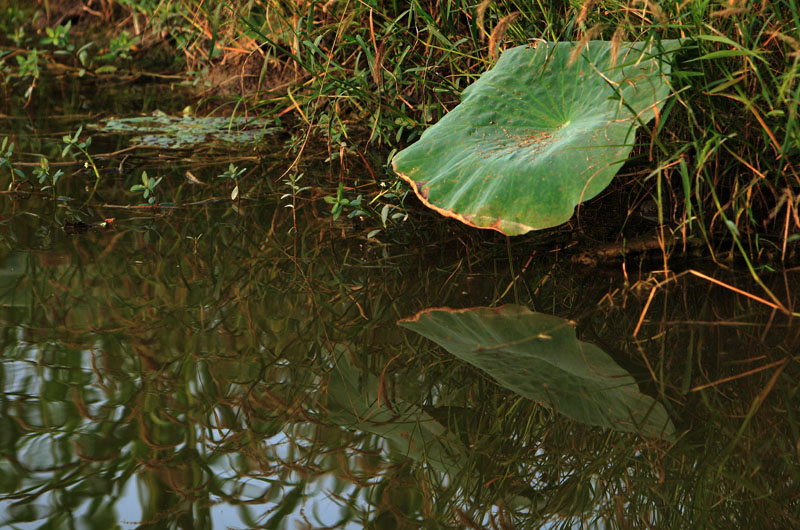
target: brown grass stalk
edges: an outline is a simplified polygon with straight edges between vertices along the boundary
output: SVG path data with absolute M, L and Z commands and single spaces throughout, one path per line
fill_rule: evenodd
M 492 60 L 496 59 L 497 55 L 496 48 L 505 35 L 510 24 L 522 14 L 518 10 L 506 16 L 500 20 L 491 33 L 489 40 L 489 55 Z
M 476 20 L 479 31 L 481 35 L 481 39 L 482 41 L 486 39 L 488 35 L 485 29 L 485 12 L 488 7 L 494 0 L 482 0 L 480 4 L 476 7 Z

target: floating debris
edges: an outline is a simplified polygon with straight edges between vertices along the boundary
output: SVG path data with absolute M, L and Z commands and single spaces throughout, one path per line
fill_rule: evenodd
M 137 134 L 130 141 L 137 146 L 158 147 L 169 149 L 187 149 L 197 147 L 198 145 L 219 143 L 229 145 L 257 144 L 265 135 L 276 133 L 280 128 L 267 126 L 266 122 L 256 119 L 248 119 L 241 117 L 200 117 L 188 116 L 172 117 L 158 111 L 152 115 L 126 118 L 109 118 L 91 127 L 104 133 L 125 134 Z
M 115 218 L 107 218 L 103 221 L 96 224 L 92 224 L 81 221 L 68 221 L 64 223 L 64 231 L 71 234 L 82 233 L 92 230 L 103 229 L 108 230 L 112 229 Z

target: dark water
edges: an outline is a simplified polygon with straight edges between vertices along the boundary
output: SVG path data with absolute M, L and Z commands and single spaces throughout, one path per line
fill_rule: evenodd
M 320 163 L 303 167 L 306 189 L 292 202 L 283 174 L 290 158 L 278 140 L 257 158 L 251 151 L 195 153 L 136 151 L 99 159 L 104 179 L 91 203 L 81 207 L 94 180 L 80 165 L 68 166 L 56 200 L 34 194 L 4 194 L 0 214 L 0 527 L 21 528 L 790 528 L 800 526 L 799 328 L 796 319 L 686 271 L 695 269 L 752 294 L 765 296 L 747 275 L 702 262 L 677 263 L 666 279 L 658 261 L 580 268 L 538 235 L 510 240 L 457 226 L 411 204 L 408 219 L 383 227 L 378 217 L 332 219 L 321 196 L 337 193 L 330 166 Z M 68 119 L 43 119 L 17 111 L 2 121 L 27 162 L 42 153 L 56 161 L 62 135 L 95 118 L 85 98 L 62 88 L 66 102 L 42 110 Z M 160 209 L 124 208 L 141 202 L 129 189 L 143 169 L 163 178 L 158 199 L 179 205 Z M 158 99 L 115 97 L 106 91 L 94 99 L 105 115 L 153 111 Z M 764 273 L 769 288 L 791 308 L 800 282 L 795 271 Z M 233 162 L 249 170 L 240 185 L 248 200 L 229 201 L 230 184 L 214 177 Z M 127 139 L 97 136 L 91 150 L 95 155 L 125 149 Z M 397 322 L 433 308 L 504 307 L 496 310 L 429 311 L 410 324 Z M 84 228 L 73 221 L 92 223 L 114 216 L 113 228 Z M 183 175 L 188 168 L 209 187 L 189 184 Z

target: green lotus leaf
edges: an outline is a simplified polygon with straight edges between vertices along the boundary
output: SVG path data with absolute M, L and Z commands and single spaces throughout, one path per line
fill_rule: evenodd
M 616 55 L 609 41 L 586 42 L 577 59 L 570 63 L 577 42 L 541 42 L 534 46 L 520 46 L 505 51 L 495 66 L 464 91 L 461 103 L 423 134 L 419 141 L 397 154 L 392 161 L 395 172 L 410 184 L 423 203 L 440 213 L 479 228 L 490 228 L 512 236 L 558 225 L 570 219 L 577 204 L 592 198 L 606 187 L 628 157 L 633 147 L 636 128 L 656 116 L 669 93 L 670 54 L 680 46 L 679 39 L 654 43 L 621 43 Z
M 633 377 L 597 346 L 578 340 L 573 325 L 567 320 L 554 316 L 532 312 L 521 306 L 508 305 L 498 308 L 478 308 L 455 310 L 445 308 L 426 310 L 409 319 L 401 320 L 399 324 L 439 344 L 452 354 L 489 374 L 502 386 L 524 397 L 551 405 L 557 412 L 580 422 L 627 432 L 634 432 L 650 437 L 673 438 L 675 430 L 663 406 L 652 398 L 641 393 Z

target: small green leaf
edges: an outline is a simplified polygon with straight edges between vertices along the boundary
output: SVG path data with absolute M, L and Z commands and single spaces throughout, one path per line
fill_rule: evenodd
M 726 219 L 725 223 L 729 230 L 736 236 L 740 236 L 740 233 L 738 228 L 735 223 L 731 221 Z
M 386 226 L 387 218 L 388 220 L 388 215 L 391 209 L 391 205 L 387 204 L 382 208 L 381 213 L 381 221 L 384 227 Z

